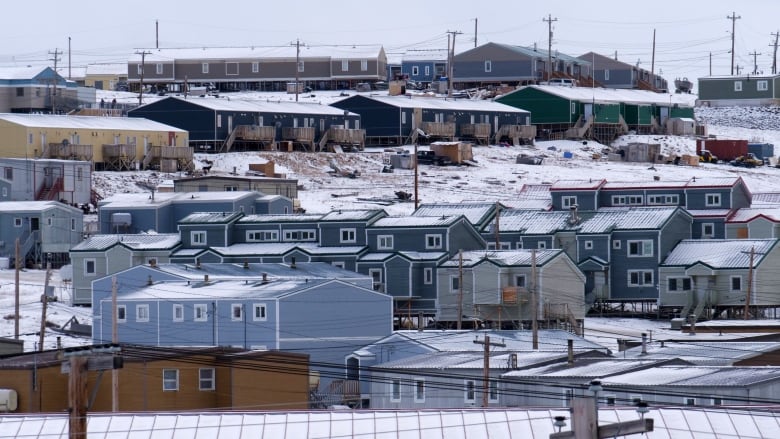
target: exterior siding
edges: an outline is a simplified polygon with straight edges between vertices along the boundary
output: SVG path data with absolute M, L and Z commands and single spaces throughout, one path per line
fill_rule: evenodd
M 775 98 L 775 88 L 777 78 L 763 77 L 745 77 L 737 76 L 728 78 L 699 78 L 698 83 L 699 98 L 702 100 L 770 100 Z M 765 81 L 767 88 L 766 90 L 758 90 L 759 81 Z
M 594 211 L 598 209 L 598 200 L 599 196 L 597 190 L 589 191 L 576 191 L 556 190 L 550 192 L 552 203 L 552 210 L 562 211 L 568 211 L 570 207 L 564 207 L 562 199 L 564 197 L 576 196 L 576 203 L 579 211 Z
M 407 260 L 399 256 L 395 256 L 385 263 L 384 281 L 385 285 L 385 292 L 395 297 L 408 297 L 413 295 L 412 290 L 413 286 L 411 280 L 411 263 Z
M 501 103 L 531 112 L 531 118 L 530 123 L 535 124 L 571 124 L 577 121 L 581 114 L 581 106 L 575 105 L 570 101 L 553 95 L 548 94 L 533 88 L 524 88 L 498 98 L 497 102 Z
M 650 231 L 617 231 L 612 234 L 610 269 L 611 283 L 610 298 L 618 300 L 643 299 L 653 299 L 658 297 L 657 284 L 658 280 L 659 248 L 660 233 L 651 229 Z M 653 244 L 653 255 L 645 257 L 628 257 L 628 241 L 634 240 L 651 240 Z M 629 271 L 648 271 L 652 273 L 652 282 L 645 285 L 643 277 L 640 285 L 629 285 Z M 620 241 L 620 248 L 615 248 L 614 241 Z
M 718 188 L 694 189 L 686 189 L 686 208 L 692 210 L 732 208 L 731 188 Z M 713 194 L 719 196 L 720 204 L 716 205 L 710 204 L 707 203 L 707 196 Z
M 362 127 L 366 130 L 366 137 L 403 136 L 410 135 L 413 122 L 412 110 L 399 108 L 384 104 L 363 96 L 356 95 L 334 103 L 331 105 L 360 115 Z M 402 117 L 402 113 L 406 113 L 406 117 Z

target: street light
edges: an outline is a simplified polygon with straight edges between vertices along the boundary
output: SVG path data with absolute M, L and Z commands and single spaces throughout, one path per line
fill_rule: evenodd
M 565 417 L 566 416 L 555 416 L 553 425 L 558 428 L 558 432 L 561 432 L 561 429 L 566 426 Z
M 636 410 L 640 415 L 641 419 L 644 419 L 644 415 L 649 412 L 649 410 L 648 403 L 640 400 L 636 404 L 637 407 Z

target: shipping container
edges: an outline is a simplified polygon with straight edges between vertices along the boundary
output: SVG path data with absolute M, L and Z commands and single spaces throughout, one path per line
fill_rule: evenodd
M 770 158 L 774 156 L 774 145 L 769 143 L 748 143 L 748 151 L 754 154 L 757 158 L 762 159 L 766 159 Z
M 740 156 L 746 155 L 748 151 L 748 141 L 746 140 L 709 139 L 697 139 L 696 144 L 696 150 L 698 152 L 704 149 L 709 151 L 713 154 L 718 157 L 719 160 L 728 161 L 732 160 Z

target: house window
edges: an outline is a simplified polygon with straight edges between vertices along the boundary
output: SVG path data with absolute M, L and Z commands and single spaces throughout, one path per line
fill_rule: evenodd
M 53 222 L 53 220 L 54 219 L 50 218 L 45 219 L 47 220 L 47 226 L 52 226 Z
M 126 310 L 126 306 L 124 305 L 118 305 L 116 309 L 116 313 L 117 321 L 118 323 L 122 323 L 126 322 L 127 315 Z
M 341 63 L 341 69 L 344 73 L 345 72 L 349 70 L 349 64 L 348 60 L 342 60 Z
M 148 322 L 149 320 L 149 305 L 147 304 L 139 304 L 141 305 L 136 305 L 136 322 Z
M 15 217 L 14 220 L 14 227 L 22 227 L 23 222 L 21 217 Z
M 679 205 L 679 195 L 648 195 L 648 205 Z
M 239 74 L 239 63 L 235 62 L 228 62 L 226 63 L 225 64 L 225 74 L 228 75 L 232 75 L 234 76 Z
M 563 208 L 569 208 L 573 207 L 577 205 L 577 196 L 563 196 L 561 199 Z
M 653 240 L 627 240 L 628 252 L 628 257 L 648 257 L 653 256 Z
M 516 249 L 523 249 L 523 245 L 522 241 L 518 241 L 517 243 L 516 241 Z
M 208 74 L 209 72 L 209 64 L 207 63 L 202 63 L 202 73 L 204 74 Z
M 161 63 L 157 63 L 156 66 L 156 74 L 160 75 L 163 74 L 163 64 Z
M 696 398 L 689 397 L 685 397 L 684 400 L 684 405 L 689 406 L 695 406 L 696 404 Z
M 247 231 L 247 242 L 273 242 L 278 241 L 278 231 Z
M 75 218 L 71 218 L 70 221 L 70 227 L 71 231 L 75 231 L 76 229 L 76 220 Z
M 238 189 L 239 189 L 237 185 L 227 185 L 225 186 L 224 187 L 224 191 L 228 192 L 233 191 L 238 191 Z
M 361 71 L 367 71 L 368 69 L 368 61 L 366 60 L 361 60 Z
M 587 250 L 592 250 L 593 248 L 593 241 L 591 240 L 589 240 L 584 242 L 584 248 Z
M 741 92 L 742 90 L 742 81 L 735 81 L 734 84 L 734 91 L 737 92 Z
M 267 312 L 266 305 L 264 304 L 254 304 L 253 307 L 253 321 L 266 321 L 267 319 Z
M 394 402 L 400 402 L 401 398 L 401 380 L 398 378 L 393 378 L 391 384 L 391 401 Z
M 208 391 L 215 390 L 215 369 L 211 368 L 199 368 L 199 391 Z
M 340 229 L 340 242 L 343 243 L 355 243 L 356 241 L 356 229 L 352 228 L 347 228 L 349 229 Z
M 143 64 L 138 64 L 137 67 L 137 74 L 139 75 L 143 75 Z
M 288 230 L 284 232 L 284 241 L 312 241 L 316 240 L 316 234 L 314 230 Z
M 691 289 L 692 283 L 690 277 L 685 277 L 681 278 L 668 278 L 668 292 L 688 291 L 692 290 Z
M 456 293 L 460 291 L 460 280 L 459 276 L 450 276 L 450 286 L 451 292 Z
M 24 88 L 22 87 L 17 87 L 16 90 L 16 96 L 19 97 L 23 97 L 24 95 Z
M 606 395 L 605 394 L 604 401 L 607 406 L 615 406 L 616 400 L 616 396 L 614 395 Z
M 218 114 L 216 123 L 218 128 L 221 128 L 222 126 L 222 115 L 220 114 Z
M 612 241 L 612 247 L 614 250 L 618 250 L 621 249 L 621 241 L 616 239 Z
M 420 403 L 425 402 L 425 381 L 421 379 L 415 379 L 414 382 L 414 401 Z
M 731 276 L 730 279 L 730 286 L 731 291 L 741 291 L 742 287 L 742 277 L 740 276 Z
M 259 62 L 252 62 L 251 67 L 252 74 L 253 73 L 258 73 L 259 71 Z
M 526 276 L 524 275 L 516 275 L 515 277 L 515 281 L 514 286 L 523 288 L 526 287 Z
M 424 268 L 424 284 L 432 284 L 433 282 L 433 268 L 429 267 L 425 267 L 427 268 Z
M 393 235 L 379 235 L 377 238 L 377 248 L 381 250 L 393 250 Z
M 2 195 L 4 198 L 8 196 L 8 191 L 6 187 L 3 187 L 2 190 Z
M 643 197 L 636 195 L 627 195 L 629 196 L 621 195 L 613 195 L 612 198 L 612 206 L 639 205 L 643 205 Z
M 372 284 L 374 291 L 378 291 L 383 292 L 382 272 L 382 268 L 372 268 L 367 271 L 369 275 L 372 279 Z
M 332 264 L 332 266 L 338 268 L 345 269 L 345 262 L 343 261 L 333 261 Z
M 488 73 L 492 72 L 492 61 L 490 60 L 486 60 L 484 63 L 484 70 L 487 74 Z
M 85 259 L 84 262 L 84 275 L 87 276 L 94 276 L 96 273 L 96 260 L 94 259 Z
M 635 406 L 639 403 L 643 401 L 643 399 L 641 395 L 635 395 L 631 394 L 629 398 L 631 402 L 631 404 Z
M 419 74 L 419 67 L 417 66 L 413 66 L 412 69 L 412 76 L 418 76 Z
M 7 180 L 12 181 L 13 179 L 13 168 L 11 167 L 5 167 L 4 170 L 4 178 Z
M 178 369 L 163 369 L 163 391 L 178 391 L 179 387 L 179 373 Z
M 628 286 L 653 286 L 653 270 L 628 270 Z
M 304 61 L 300 60 L 297 65 L 297 70 L 299 73 L 303 73 L 305 69 Z
M 173 317 L 173 321 L 176 322 L 182 322 L 184 319 L 184 309 L 183 305 L 179 304 L 174 304 L 172 309 Z
M 425 77 L 430 76 L 430 66 L 425 66 Z
M 610 74 L 609 70 L 605 69 L 604 72 L 604 80 L 608 81 L 610 78 Z
M 721 406 L 722 404 L 722 398 L 718 397 L 713 397 L 711 400 L 711 405 L 716 406 Z
M 540 249 L 545 249 L 547 248 L 546 243 L 545 241 L 538 241 L 537 244 L 537 248 Z
M 232 304 L 231 307 L 231 320 L 234 321 L 242 321 L 243 319 L 243 305 L 241 304 Z
M 475 380 L 464 380 L 464 401 L 468 403 L 474 403 L 475 401 L 476 391 Z
M 195 304 L 194 307 L 194 321 L 199 322 L 203 322 L 208 321 L 207 304 Z
M 206 243 L 206 232 L 204 231 L 192 231 L 191 234 L 191 241 L 192 245 L 205 245 Z
M 401 117 L 401 122 L 404 126 L 407 123 L 406 118 L 407 120 L 406 112 L 403 112 L 402 110 Z
M 702 237 L 705 238 L 710 238 L 714 237 L 714 223 L 703 223 L 702 226 Z
M 768 81 L 764 80 L 760 80 L 756 82 L 757 86 L 757 91 L 767 91 L 768 89 Z
M 499 398 L 499 396 L 498 381 L 494 380 L 490 380 L 489 383 L 489 401 L 493 402 L 497 402 Z
M 563 394 L 564 397 L 562 403 L 563 403 L 563 407 L 571 407 L 571 403 L 574 397 L 574 390 L 572 389 L 564 389 Z
M 721 206 L 721 194 L 706 194 L 705 199 L 705 205 L 708 207 L 717 207 Z
M 426 244 L 426 249 L 442 249 L 442 235 L 438 234 L 428 234 L 425 236 Z

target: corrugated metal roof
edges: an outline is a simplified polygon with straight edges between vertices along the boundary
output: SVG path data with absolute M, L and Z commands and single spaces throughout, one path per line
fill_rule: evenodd
M 431 217 L 416 216 L 402 217 L 388 217 L 382 218 L 373 223 L 370 227 L 381 228 L 408 227 L 436 227 L 449 226 L 460 220 L 461 216 L 459 215 L 452 215 L 446 216 Z
M 596 190 L 606 184 L 606 179 L 596 180 L 590 179 L 592 180 L 556 180 L 550 187 L 550 191 L 561 190 L 567 191 L 568 190 Z
M 642 90 L 628 89 L 614 89 L 582 87 L 567 87 L 543 85 L 532 85 L 521 88 L 533 88 L 568 100 L 584 102 L 642 104 L 668 107 L 672 105 L 677 105 L 683 107 L 690 107 L 686 97 L 679 96 L 674 94 L 665 94 Z
M 188 215 L 180 220 L 179 221 L 180 224 L 198 224 L 202 223 L 221 224 L 228 223 L 244 215 L 240 212 L 197 212 Z
M 688 184 L 688 180 L 678 181 L 647 180 L 647 181 L 608 182 L 607 181 L 603 187 L 606 189 L 611 189 L 615 190 L 620 189 L 639 189 L 644 188 L 651 189 L 674 188 L 683 189 Z
M 707 387 L 716 386 L 720 387 L 729 386 L 739 387 L 752 385 L 767 381 L 780 379 L 780 367 L 770 366 L 747 367 L 729 366 L 661 366 L 655 368 L 606 377 L 601 380 L 603 385 L 616 386 L 657 386 L 662 385 Z
M 366 246 L 329 246 L 309 245 L 303 244 L 297 246 L 306 253 L 313 255 L 326 255 L 330 254 L 351 255 L 357 255 L 366 249 Z
M 780 206 L 777 207 L 747 208 L 738 209 L 731 217 L 729 217 L 727 222 L 732 223 L 748 222 L 759 217 L 762 217 L 772 222 L 780 222 Z
M 398 254 L 402 255 L 407 258 L 411 260 L 424 261 L 436 261 L 449 254 L 445 252 L 428 252 L 406 251 L 399 251 Z
M 702 210 L 694 209 L 695 210 L 686 209 L 686 212 L 695 218 L 710 217 L 728 217 L 729 214 L 733 211 L 729 209 L 700 209 Z
M 319 219 L 320 222 L 340 222 L 361 221 L 365 221 L 373 218 L 378 215 L 386 215 L 386 212 L 382 209 L 370 209 L 366 210 L 338 210 L 332 211 L 326 214 Z
M 125 207 L 131 207 L 135 208 L 147 206 L 153 207 L 172 202 L 181 203 L 212 201 L 235 201 L 240 200 L 250 195 L 260 197 L 261 193 L 252 191 L 216 191 L 212 192 L 155 192 L 153 200 L 148 193 L 130 193 L 116 194 L 103 200 L 99 204 L 100 207 L 120 208 Z
M 432 351 L 448 352 L 483 351 L 483 346 L 474 343 L 474 338 L 488 336 L 493 340 L 502 342 L 507 346 L 493 348 L 493 352 L 506 351 L 512 352 L 525 351 L 533 351 L 533 335 L 531 330 L 507 331 L 495 331 L 489 330 L 473 331 L 441 330 L 421 331 L 404 330 L 395 332 L 394 336 L 414 341 L 426 347 Z M 604 347 L 562 330 L 539 330 L 539 345 L 541 350 L 554 350 L 565 351 L 569 339 L 574 340 L 574 350 L 598 350 L 607 351 Z M 378 345 L 383 344 L 381 340 L 372 345 Z
M 642 346 L 630 348 L 617 355 L 627 358 L 666 359 L 678 358 L 699 365 L 729 365 L 737 361 L 754 357 L 769 352 L 780 351 L 780 344 L 772 342 L 732 342 L 728 341 L 722 342 L 687 342 L 683 343 L 667 341 L 663 343 L 658 342 L 648 343 L 646 347 L 646 354 L 642 354 Z
M 766 255 L 779 240 L 771 239 L 753 240 L 745 239 L 723 240 L 707 239 L 705 240 L 684 240 L 679 243 L 666 258 L 661 265 L 666 266 L 682 266 L 686 267 L 698 263 L 702 263 L 714 268 L 749 268 L 751 248 L 754 252 L 753 268 L 757 267 Z
M 563 211 L 550 211 L 518 210 L 512 209 L 503 211 L 500 215 L 499 220 L 499 227 L 501 232 L 520 232 L 530 235 L 545 235 L 554 233 L 561 230 L 576 230 L 578 226 L 569 224 L 570 213 Z M 490 222 L 483 230 L 483 232 L 493 232 L 495 224 Z
M 494 409 L 476 408 L 443 410 L 336 410 L 249 412 L 232 411 L 228 412 L 148 413 L 126 413 L 88 414 L 87 430 L 89 437 L 129 436 L 141 434 L 158 439 L 172 439 L 185 436 L 196 438 L 249 437 L 257 439 L 311 439 L 324 437 L 362 439 L 393 437 L 397 438 L 456 439 L 489 437 L 493 439 L 547 438 L 558 430 L 552 423 L 557 416 L 563 416 L 568 424 L 563 431 L 571 431 L 571 414 L 568 408 L 553 409 L 503 408 Z M 780 428 L 780 415 L 762 409 L 750 410 L 742 409 L 660 408 L 652 407 L 648 417 L 653 419 L 653 431 L 643 434 L 646 439 L 688 438 L 697 437 L 739 439 L 774 438 Z M 9 414 L 0 417 L 0 438 L 36 437 L 42 439 L 68 439 L 68 414 Z M 638 420 L 635 408 L 600 408 L 598 415 L 601 424 Z
M 255 256 L 259 255 L 268 256 L 278 256 L 283 255 L 297 247 L 299 243 L 290 242 L 280 243 L 249 243 L 235 244 L 225 247 L 212 247 L 212 251 L 224 256 Z
M 88 116 L 54 115 L 46 114 L 30 114 L 0 113 L 0 120 L 30 128 L 90 129 L 116 130 L 129 131 L 156 131 L 186 133 L 185 130 L 143 118 Z
M 303 277 L 312 279 L 316 278 L 325 279 L 360 279 L 365 278 L 369 280 L 369 276 L 351 271 L 342 269 L 325 262 L 300 262 L 295 264 L 295 268 L 291 268 L 290 264 L 282 263 L 249 263 L 245 265 L 241 263 L 202 263 L 199 268 L 194 264 L 157 264 L 156 270 L 186 279 L 195 280 L 202 280 L 204 274 L 209 274 L 210 280 L 251 279 L 262 279 L 263 275 L 272 280 L 276 279 L 297 278 Z
M 275 214 L 271 215 L 258 214 L 254 215 L 247 215 L 238 221 L 240 224 L 251 223 L 290 223 L 313 222 L 318 222 L 323 215 L 321 214 Z
M 307 279 L 305 274 L 298 277 L 289 277 L 265 283 L 260 279 L 250 282 L 242 280 L 209 280 L 208 282 L 174 281 L 154 284 L 121 294 L 120 300 L 126 301 L 147 300 L 183 300 L 205 300 L 209 298 L 280 298 L 304 289 L 324 284 L 329 281 L 322 279 Z
M 489 260 L 503 266 L 524 266 L 531 267 L 533 260 L 534 250 L 524 249 L 516 250 L 486 250 L 466 251 L 462 252 L 463 267 L 472 267 L 486 260 Z M 537 266 L 542 266 L 561 253 L 561 249 L 540 249 L 535 251 Z M 460 254 L 441 264 L 442 267 L 460 266 Z
M 780 192 L 763 192 L 759 193 L 753 193 L 751 199 L 751 206 L 756 207 L 759 205 L 769 205 L 773 206 L 780 205 Z
M 299 102 L 276 100 L 278 101 L 250 99 L 243 100 L 221 96 L 222 97 L 188 97 L 187 99 L 171 96 L 162 100 L 170 99 L 188 102 L 215 111 L 223 111 L 275 113 L 283 114 L 287 113 L 292 114 L 314 114 L 336 116 L 343 116 L 346 112 L 342 109 L 317 103 L 307 102 Z M 358 116 L 355 113 L 347 112 L 351 116 Z
M 741 180 L 741 177 L 714 177 L 698 178 L 694 177 L 686 184 L 686 188 L 696 188 L 719 187 L 727 188 L 736 185 L 739 180 Z
M 448 99 L 433 97 L 390 96 L 379 95 L 366 96 L 366 98 L 389 105 L 401 108 L 407 108 L 411 109 L 418 108 L 437 110 L 452 111 L 462 110 L 469 111 L 496 112 L 518 114 L 527 114 L 528 111 L 507 105 L 492 101 L 484 100 L 458 99 Z
M 594 214 L 580 223 L 579 233 L 585 234 L 594 233 L 606 233 L 613 230 L 644 230 L 657 229 L 663 226 L 677 211 L 678 207 L 660 207 L 656 208 L 632 208 L 616 210 L 599 211 Z
M 402 359 L 377 364 L 375 367 L 391 369 L 482 369 L 484 365 L 484 353 L 476 350 L 467 352 L 438 352 L 422 354 Z M 518 367 L 526 367 L 537 363 L 565 359 L 568 355 L 559 351 L 533 351 L 531 352 L 523 352 L 516 356 Z M 505 370 L 510 366 L 510 352 L 491 353 L 489 361 L 490 368 Z
M 105 64 L 87 64 L 85 74 L 88 75 L 108 75 L 127 76 L 129 71 L 127 63 L 109 63 Z
M 118 243 L 140 250 L 153 250 L 157 249 L 162 250 L 169 249 L 181 243 L 179 234 L 129 234 L 127 235 L 98 235 L 92 236 L 71 248 L 71 251 L 99 251 L 107 249 Z
M 576 359 L 574 365 L 569 366 L 566 362 L 539 367 L 507 372 L 501 376 L 507 378 L 521 379 L 534 378 L 534 379 L 555 378 L 597 378 L 617 374 L 638 368 L 651 367 L 665 360 L 651 359 L 646 360 L 642 359 L 606 359 L 596 358 L 590 359 Z
M 170 62 L 184 60 L 205 60 L 210 59 L 226 61 L 250 59 L 262 62 L 266 59 L 280 59 L 295 60 L 298 55 L 304 59 L 310 58 L 343 59 L 368 59 L 377 58 L 383 50 L 382 45 L 339 45 L 335 46 L 321 45 L 309 45 L 301 46 L 299 55 L 294 44 L 277 46 L 222 47 L 168 48 L 151 48 L 143 49 L 146 54 L 144 59 L 145 63 L 156 62 Z M 140 51 L 129 57 L 129 63 L 141 62 Z
M 4 201 L 0 203 L 0 211 L 5 212 L 38 212 L 53 208 L 60 207 L 68 209 L 73 209 L 72 207 L 57 201 Z
M 428 217 L 439 216 L 464 215 L 471 224 L 476 225 L 481 223 L 495 211 L 496 207 L 496 203 L 472 202 L 463 202 L 459 203 L 444 203 L 422 204 L 413 212 L 412 216 L 424 216 Z
M 0 67 L 0 80 L 18 80 L 31 79 L 37 76 L 47 69 L 47 67 L 39 66 L 34 67 L 30 66 L 25 67 Z

